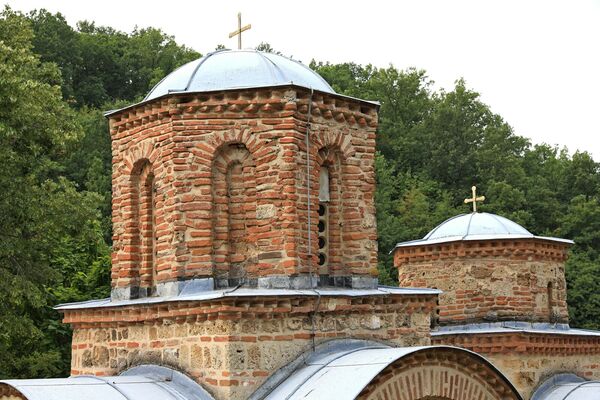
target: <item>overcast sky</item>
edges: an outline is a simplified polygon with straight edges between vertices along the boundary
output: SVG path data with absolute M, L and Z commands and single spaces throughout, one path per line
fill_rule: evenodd
M 336 63 L 350 61 L 384 67 L 392 64 L 398 68 L 416 67 L 427 71 L 438 87 L 451 89 L 455 80 L 463 76 L 470 88 L 481 93 L 483 101 L 508 121 L 517 134 L 529 137 L 535 143 L 543 142 L 591 152 L 600 162 L 600 0 L 500 0 L 328 1 L 238 0 L 216 1 L 159 1 L 3 0 L 14 9 L 25 11 L 40 8 L 62 13 L 71 24 L 84 19 L 129 32 L 136 27 L 159 27 L 182 43 L 202 53 L 212 51 L 219 44 L 236 49 L 236 39 L 228 39 L 228 33 L 237 28 L 237 12 L 242 11 L 242 24 L 251 23 L 253 28 L 243 35 L 243 47 L 254 47 L 263 41 L 285 54 L 307 63 L 312 59 Z

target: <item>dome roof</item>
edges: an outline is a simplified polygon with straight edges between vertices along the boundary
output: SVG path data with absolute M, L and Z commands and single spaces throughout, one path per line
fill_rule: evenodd
M 532 395 L 531 400 L 588 400 L 597 399 L 600 392 L 600 380 L 589 381 L 570 373 L 554 375 L 546 380 Z
M 459 357 L 478 367 L 482 374 L 475 379 L 493 379 L 497 387 L 502 387 L 506 390 L 502 398 L 511 399 L 521 398 L 511 382 L 483 356 L 465 349 L 447 346 L 431 346 L 391 347 L 381 343 L 352 339 L 334 340 L 318 345 L 312 350 L 302 355 L 283 368 L 285 374 L 275 373 L 250 397 L 268 400 L 288 399 L 293 400 L 313 400 L 328 399 L 347 400 L 359 398 L 364 389 L 373 384 L 380 384 L 378 377 L 387 376 L 385 370 L 418 355 L 430 360 L 421 366 L 426 369 L 435 368 L 441 360 L 435 356 Z M 420 382 L 412 382 L 412 389 L 418 391 L 422 390 Z M 448 366 L 448 372 L 456 367 Z M 484 378 L 484 374 L 490 374 Z
M 451 218 L 445 221 L 429 232 L 423 239 L 400 243 L 395 247 L 402 247 L 458 241 L 505 239 L 512 239 L 535 238 L 573 244 L 571 240 L 556 238 L 536 236 L 531 233 L 520 225 L 508 219 L 498 215 L 487 213 L 472 213 L 470 214 L 462 214 Z
M 2 380 L 0 384 L 0 398 L 35 400 L 78 400 L 82 399 L 91 400 L 204 400 L 215 400 L 212 396 L 200 385 L 185 375 L 169 368 L 153 365 L 141 365 L 130 369 L 117 376 L 91 376 L 81 375 L 68 378 Z
M 462 214 L 448 219 L 428 233 L 423 239 L 426 240 L 435 240 L 460 236 L 463 240 L 470 237 L 479 236 L 505 236 L 532 237 L 533 235 L 520 225 L 508 219 L 495 214 L 483 213 L 473 213 L 469 214 Z
M 169 93 L 196 92 L 244 88 L 274 86 L 288 84 L 292 84 L 324 92 L 336 93 L 323 78 L 302 63 L 280 55 L 253 50 L 222 50 L 210 53 L 203 57 L 185 64 L 161 80 L 149 93 L 144 100 L 150 100 Z

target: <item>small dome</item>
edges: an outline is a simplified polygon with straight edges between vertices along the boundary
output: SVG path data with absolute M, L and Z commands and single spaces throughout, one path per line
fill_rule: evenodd
M 449 219 L 445 221 L 427 234 L 423 239 L 426 240 L 434 240 L 459 237 L 463 240 L 474 237 L 489 236 L 531 237 L 535 236 L 518 224 L 506 218 L 494 214 L 484 213 L 473 213 L 469 214 L 462 214 Z
M 585 400 L 598 399 L 600 392 L 600 381 L 587 381 L 580 377 L 569 373 L 558 374 L 547 379 L 532 395 L 531 400 Z
M 566 243 L 574 243 L 570 240 L 557 238 L 535 236 L 520 225 L 508 219 L 498 215 L 487 213 L 472 213 L 470 214 L 462 214 L 451 218 L 445 221 L 429 232 L 423 239 L 400 243 L 395 247 L 401 247 L 459 241 L 485 240 L 500 239 L 513 239 L 534 238 Z
M 330 93 L 336 93 L 323 78 L 302 63 L 277 54 L 261 52 L 256 50 L 221 50 L 207 55 L 182 66 L 161 80 L 150 92 L 144 100 L 150 100 L 169 93 L 178 92 L 195 92 L 273 86 L 291 84 Z

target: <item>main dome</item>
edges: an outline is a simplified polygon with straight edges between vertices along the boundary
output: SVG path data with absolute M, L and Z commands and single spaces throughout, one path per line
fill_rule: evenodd
M 566 243 L 573 243 L 571 240 L 549 237 L 536 236 L 520 225 L 506 218 L 495 214 L 485 213 L 472 213 L 470 214 L 460 214 L 445 221 L 432 230 L 422 239 L 399 243 L 396 247 L 402 247 L 458 241 L 489 240 L 498 239 L 522 239 L 531 238 L 547 240 Z
M 203 57 L 185 64 L 161 80 L 148 94 L 144 100 L 151 100 L 169 93 L 194 92 L 274 86 L 291 84 L 330 93 L 336 93 L 323 78 L 302 63 L 280 55 L 253 50 L 222 50 L 207 54 Z

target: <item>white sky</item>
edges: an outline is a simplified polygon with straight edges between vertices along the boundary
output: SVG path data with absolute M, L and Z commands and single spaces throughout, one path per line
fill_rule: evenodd
M 237 28 L 237 12 L 242 11 L 242 24 L 251 23 L 253 28 L 244 34 L 244 47 L 254 47 L 264 40 L 285 54 L 307 63 L 312 59 L 336 63 L 349 61 L 385 67 L 391 63 L 401 69 L 413 66 L 427 71 L 438 87 L 451 89 L 456 78 L 463 77 L 471 88 L 481 93 L 482 99 L 511 124 L 517 134 L 528 137 L 535 143 L 543 142 L 567 146 L 571 152 L 577 149 L 589 151 L 600 162 L 600 0 L 408 0 L 332 1 L 238 0 L 216 1 L 189 0 L 154 1 L 107 0 L 99 1 L 65 0 L 4 0 L 14 9 L 25 11 L 40 8 L 61 12 L 72 25 L 84 18 L 128 32 L 135 27 L 159 27 L 182 43 L 204 54 L 220 44 L 236 49 L 237 40 L 228 38 L 228 33 Z

